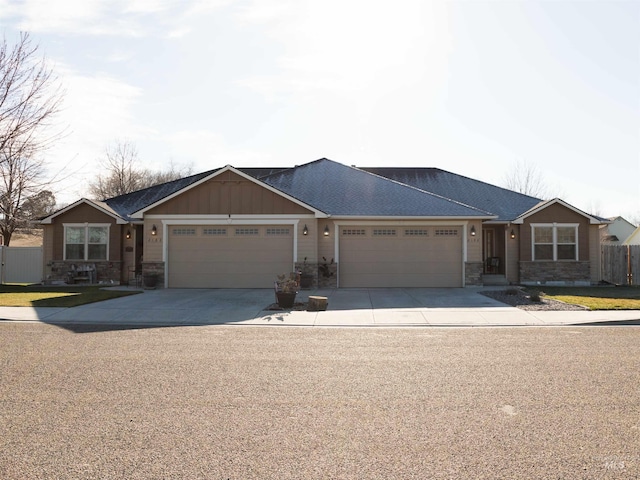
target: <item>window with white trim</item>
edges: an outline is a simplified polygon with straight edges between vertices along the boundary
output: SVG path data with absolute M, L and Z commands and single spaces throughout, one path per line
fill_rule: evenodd
M 71 260 L 86 261 L 95 260 L 108 260 L 109 232 L 109 225 L 85 224 L 87 225 L 64 225 L 64 260 Z
M 539 224 L 537 225 L 532 225 L 532 259 L 535 261 L 547 261 L 578 260 L 578 247 L 577 243 L 578 235 L 578 225 L 568 224 Z

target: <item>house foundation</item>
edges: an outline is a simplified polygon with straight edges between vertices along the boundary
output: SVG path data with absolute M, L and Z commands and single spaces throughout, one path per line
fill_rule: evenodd
M 47 265 L 48 269 L 45 280 L 46 283 L 63 282 L 69 284 L 120 284 L 122 268 L 122 262 L 118 261 L 52 261 Z
M 591 281 L 590 261 L 572 261 L 568 262 L 556 261 L 519 261 L 520 275 L 520 283 L 526 285 L 590 285 Z

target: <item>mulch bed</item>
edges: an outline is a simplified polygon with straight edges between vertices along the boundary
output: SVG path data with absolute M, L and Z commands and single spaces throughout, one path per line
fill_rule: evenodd
M 530 295 L 519 288 L 511 288 L 507 290 L 484 291 L 480 293 L 486 296 L 492 298 L 501 302 L 524 310 L 559 311 L 571 311 L 588 310 L 588 308 L 583 306 L 570 304 L 541 296 L 538 302 L 531 300 Z

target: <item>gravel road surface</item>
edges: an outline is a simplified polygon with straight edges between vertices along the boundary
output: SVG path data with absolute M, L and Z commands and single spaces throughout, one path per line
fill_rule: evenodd
M 489 328 L 333 328 L 187 327 L 111 330 L 106 326 L 62 327 L 33 323 L 0 323 L 0 479 L 143 479 L 158 478 L 219 479 L 414 479 L 505 478 L 567 479 L 636 478 L 640 477 L 640 329 L 631 327 Z

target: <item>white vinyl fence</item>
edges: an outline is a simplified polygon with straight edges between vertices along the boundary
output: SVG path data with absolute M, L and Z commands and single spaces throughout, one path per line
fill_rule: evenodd
M 0 268 L 0 281 L 3 283 L 38 283 L 42 281 L 43 277 L 43 251 L 42 247 L 12 247 L 0 246 L 0 257 L 1 261 Z

